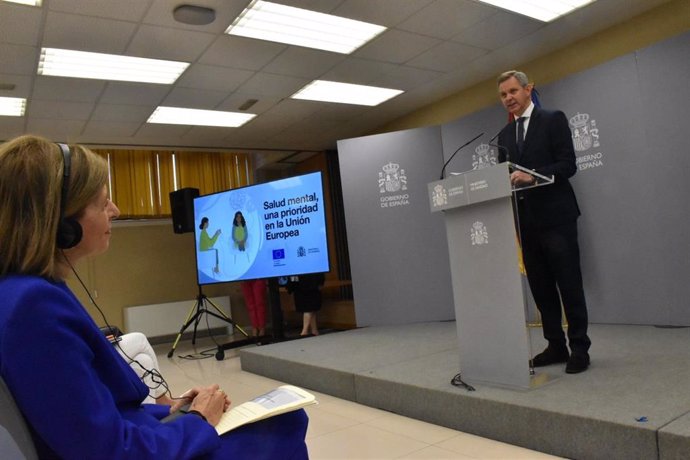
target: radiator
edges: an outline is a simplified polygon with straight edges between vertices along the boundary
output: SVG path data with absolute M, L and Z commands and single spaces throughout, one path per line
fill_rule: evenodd
M 191 310 L 196 306 L 196 300 L 190 300 L 147 305 L 124 307 L 124 320 L 125 332 L 140 332 L 145 334 L 149 339 L 164 336 L 176 335 L 187 320 Z M 198 326 L 198 332 L 207 331 L 207 320 L 209 326 L 214 329 L 219 328 L 227 328 L 229 324 L 210 315 L 204 314 Z M 226 315 L 230 316 L 230 300 L 228 296 L 212 297 L 208 298 Z M 216 309 L 208 302 L 204 303 L 210 312 L 218 313 Z M 185 331 L 185 335 L 193 332 L 193 322 Z

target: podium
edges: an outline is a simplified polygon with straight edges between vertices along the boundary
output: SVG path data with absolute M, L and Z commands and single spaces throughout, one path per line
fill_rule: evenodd
M 513 210 L 513 196 L 515 191 L 554 183 L 552 178 L 542 176 L 511 163 L 501 163 L 485 168 L 451 176 L 428 184 L 428 190 L 431 212 L 443 212 L 445 216 L 458 340 L 460 353 L 460 370 L 463 381 L 524 389 L 530 389 L 546 380 L 545 375 L 532 375 L 529 364 L 532 354 L 527 326 L 526 299 L 520 272 L 518 254 L 519 249 Z M 535 184 L 518 189 L 512 189 L 509 178 L 510 171 L 515 169 L 526 171 L 538 179 Z

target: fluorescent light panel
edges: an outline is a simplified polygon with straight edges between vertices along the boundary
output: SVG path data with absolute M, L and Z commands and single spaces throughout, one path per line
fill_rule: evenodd
M 0 97 L 0 116 L 22 116 L 25 114 L 26 104 L 26 99 L 22 98 Z
M 34 6 L 41 6 L 42 0 L 5 0 L 3 1 L 9 2 L 27 5 Z
M 238 127 L 243 125 L 256 116 L 255 114 L 207 110 L 193 109 L 173 107 L 159 106 L 148 119 L 146 123 L 172 124 L 202 126 L 231 127 Z
M 80 78 L 166 84 L 172 84 L 190 64 L 189 63 L 107 54 L 51 48 L 42 48 L 37 74 L 42 75 Z
M 375 106 L 404 92 L 400 90 L 336 82 L 320 80 L 315 80 L 290 97 L 296 99 L 342 103 L 371 106 Z
M 549 22 L 574 10 L 593 2 L 594 0 L 480 0 L 480 1 L 542 21 Z
M 260 0 L 255 0 L 244 10 L 226 31 L 227 34 L 272 41 L 347 54 L 349 54 L 387 29 L 382 26 L 303 9 Z

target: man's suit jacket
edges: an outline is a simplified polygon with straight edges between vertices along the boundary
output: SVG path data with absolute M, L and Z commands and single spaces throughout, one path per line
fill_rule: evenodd
M 562 111 L 549 111 L 535 107 L 530 118 L 522 153 L 518 154 L 516 142 L 516 123 L 512 122 L 506 125 L 499 134 L 498 143 L 506 149 L 499 149 L 499 162 L 508 160 L 546 176 L 555 176 L 555 184 L 538 187 L 520 192 L 520 216 L 521 226 L 544 228 L 575 221 L 580 213 L 574 192 L 568 180 L 577 170 L 571 133 L 566 116 Z

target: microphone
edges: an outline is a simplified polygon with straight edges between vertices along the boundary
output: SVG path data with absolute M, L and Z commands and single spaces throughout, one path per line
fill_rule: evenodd
M 488 145 L 498 148 L 500 152 L 502 150 L 505 154 L 507 163 L 508 162 L 510 162 L 510 155 L 508 149 L 505 147 L 496 143 L 492 143 L 498 136 L 501 132 L 502 130 L 498 132 L 488 141 Z
M 445 163 L 441 171 L 440 179 L 441 181 L 444 177 L 444 173 L 447 166 L 454 157 L 459 151 L 473 142 L 479 138 L 484 135 L 484 131 L 469 141 L 462 145 L 457 149 L 455 151 L 449 158 Z

